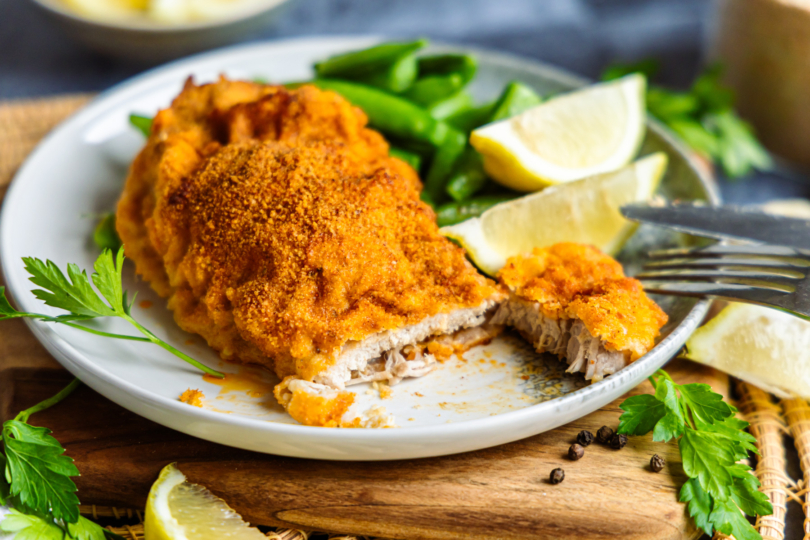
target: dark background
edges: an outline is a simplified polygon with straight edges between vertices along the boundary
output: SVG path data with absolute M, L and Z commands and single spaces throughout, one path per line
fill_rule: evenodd
M 707 0 L 297 0 L 282 14 L 274 25 L 245 41 L 312 35 L 341 34 L 371 34 L 395 37 L 425 36 L 448 42 L 489 47 L 544 61 L 595 79 L 610 62 L 656 57 L 661 60 L 661 71 L 655 82 L 679 88 L 687 87 L 702 65 L 704 39 L 711 26 L 711 2 Z M 27 0 L 0 0 L 0 99 L 42 96 L 69 92 L 100 91 L 150 67 L 106 58 L 85 50 L 67 39 Z M 719 186 L 727 203 L 759 203 L 773 198 L 810 197 L 810 184 L 805 176 L 781 165 L 774 171 L 731 182 L 721 179 Z M 801 512 L 797 505 L 791 505 L 787 540 L 801 538 Z

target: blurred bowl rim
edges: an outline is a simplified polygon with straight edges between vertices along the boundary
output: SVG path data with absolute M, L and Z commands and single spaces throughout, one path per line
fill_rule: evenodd
M 150 20 L 146 17 L 121 20 L 93 18 L 82 14 L 71 9 L 59 0 L 30 0 L 36 5 L 48 12 L 81 24 L 85 24 L 107 29 L 158 34 L 174 32 L 190 32 L 211 29 L 242 21 L 273 9 L 279 8 L 291 0 L 263 0 L 252 8 L 239 11 L 228 17 L 200 21 L 180 23 L 163 23 Z

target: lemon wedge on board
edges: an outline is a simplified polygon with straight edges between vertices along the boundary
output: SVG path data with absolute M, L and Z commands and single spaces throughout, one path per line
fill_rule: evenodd
M 525 112 L 511 118 L 486 125 L 472 132 L 470 142 L 483 157 L 485 171 L 499 183 L 516 190 L 528 192 L 536 191 L 547 186 L 576 180 L 617 169 L 629 163 L 637 153 L 645 136 L 646 107 L 645 103 L 646 79 L 637 73 L 613 81 L 597 84 L 553 98 Z
M 772 308 L 740 303 L 730 303 L 716 317 L 694 332 L 686 344 L 688 358 L 725 372 L 783 398 L 798 396 L 810 399 L 810 322 Z
M 511 256 L 530 252 L 533 248 L 547 246 L 562 241 L 591 244 L 610 254 L 615 254 L 634 231 L 636 226 L 621 215 L 619 209 L 622 205 L 648 199 L 654 194 L 666 169 L 668 159 L 665 153 L 654 153 L 616 171 L 557 186 L 494 206 L 479 217 L 439 229 L 442 234 L 457 241 L 464 247 L 475 264 L 486 274 L 495 275 Z
M 257 529 L 251 527 L 232 509 L 222 500 L 203 487 L 188 482 L 182 472 L 177 469 L 173 463 L 165 467 L 149 492 L 146 509 L 144 527 L 145 540 L 216 540 L 229 539 L 252 540 L 267 540 L 266 536 Z
M 761 306 L 731 302 L 714 319 L 696 331 L 687 342 L 687 358 L 713 367 L 766 390 L 782 398 L 788 398 L 797 395 L 810 400 L 810 323 L 778 310 Z M 764 212 L 795 218 L 810 219 L 810 202 L 804 199 L 786 199 L 767 202 L 760 207 Z

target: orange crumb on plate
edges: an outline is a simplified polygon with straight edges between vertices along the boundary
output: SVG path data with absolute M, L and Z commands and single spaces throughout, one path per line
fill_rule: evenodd
M 153 302 L 149 300 L 141 300 L 143 301 L 139 302 L 139 306 L 144 309 L 148 309 L 153 306 Z
M 183 392 L 179 398 L 179 401 L 193 406 L 202 408 L 204 396 L 203 392 L 198 389 L 192 389 L 190 388 Z

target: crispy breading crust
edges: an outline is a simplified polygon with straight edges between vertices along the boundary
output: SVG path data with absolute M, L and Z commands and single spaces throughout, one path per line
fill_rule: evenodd
M 157 114 L 147 145 L 134 162 L 118 208 L 117 225 L 128 256 L 135 261 L 137 270 L 159 294 L 167 297 L 180 327 L 201 334 L 225 360 L 263 364 L 283 378 L 292 375 L 308 381 L 328 367 L 343 344 L 382 331 L 416 323 L 428 316 L 478 305 L 497 291 L 493 283 L 480 276 L 465 259 L 463 251 L 440 235 L 431 208 L 419 200 L 420 183 L 414 170 L 400 160 L 388 156 L 388 145 L 379 134 L 366 128 L 366 116 L 336 94 L 305 86 L 296 90 L 221 79 L 217 84 L 198 86 L 189 83 L 169 108 Z
M 647 296 L 638 280 L 625 277 L 621 264 L 594 247 L 575 243 L 561 243 L 545 248 L 535 248 L 531 254 L 510 258 L 497 277 L 519 298 L 538 303 L 543 314 L 552 319 L 581 319 L 592 336 L 602 340 L 608 350 L 629 352 L 631 360 L 635 360 L 652 348 L 661 328 L 668 320 L 667 315 Z

